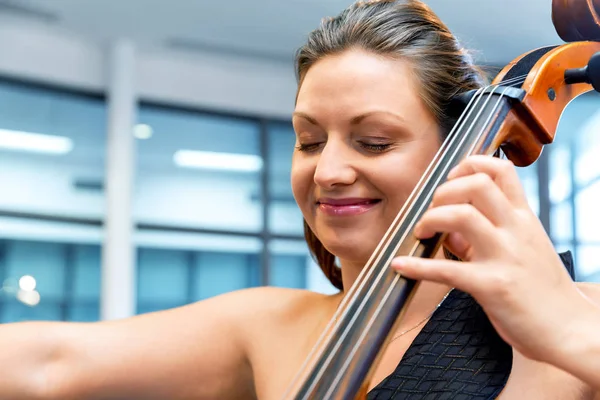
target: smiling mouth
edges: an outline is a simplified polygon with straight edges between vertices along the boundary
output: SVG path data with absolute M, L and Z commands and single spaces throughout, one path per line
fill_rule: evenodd
M 317 205 L 323 205 L 339 207 L 351 206 L 355 206 L 375 204 L 381 201 L 380 199 L 327 199 L 325 200 L 321 200 L 316 202 Z
M 328 200 L 317 201 L 317 209 L 329 216 L 341 217 L 356 216 L 367 212 L 373 209 L 382 200 L 378 199 L 344 199 L 336 200 L 326 199 Z

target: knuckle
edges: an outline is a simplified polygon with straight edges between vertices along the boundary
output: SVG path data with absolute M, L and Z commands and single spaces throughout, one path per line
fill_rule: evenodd
M 460 206 L 457 211 L 457 215 L 459 220 L 465 221 L 470 220 L 477 217 L 477 212 L 475 208 L 471 205 L 470 204 L 467 204 Z
M 488 174 L 480 172 L 481 173 L 477 173 L 474 177 L 474 190 L 477 191 L 482 191 L 489 190 L 490 187 L 493 183 L 492 179 Z
M 445 191 L 445 186 L 443 185 L 439 187 L 434 191 L 431 203 L 434 205 L 441 204 L 444 197 Z
M 491 291 L 497 296 L 503 298 L 510 294 L 515 283 L 513 277 L 509 274 L 504 271 L 495 271 L 490 277 L 489 282 Z
M 504 174 L 504 175 L 513 173 L 515 168 L 514 164 L 511 160 L 505 159 L 500 159 L 499 168 L 499 173 Z

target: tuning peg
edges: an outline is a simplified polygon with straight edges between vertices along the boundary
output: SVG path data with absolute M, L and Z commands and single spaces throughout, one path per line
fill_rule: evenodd
M 587 66 L 581 68 L 573 69 L 566 70 L 564 75 L 566 84 L 585 83 L 591 84 L 596 91 L 600 93 L 600 52 L 593 55 L 590 59 Z

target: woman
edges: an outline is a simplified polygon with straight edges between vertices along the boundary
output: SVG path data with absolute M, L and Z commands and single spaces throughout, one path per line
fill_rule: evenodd
M 299 87 L 293 121 L 298 143 L 292 161 L 292 190 L 305 218 L 307 239 L 326 275 L 343 291 L 333 296 L 278 288 L 260 288 L 231 293 L 181 308 L 122 320 L 89 324 L 35 322 L 5 325 L 0 332 L 4 344 L 0 359 L 5 368 L 0 377 L 0 397 L 14 399 L 280 399 L 344 296 L 433 156 L 453 122 L 444 115 L 444 106 L 455 94 L 481 86 L 480 76 L 448 30 L 427 7 L 416 1 L 383 1 L 353 5 L 336 18 L 325 20 L 298 54 Z M 600 386 L 600 348 L 596 332 L 600 327 L 600 295 L 596 286 L 574 284 L 525 199 L 514 170 L 508 161 L 473 156 L 453 171 L 450 181 L 438 189 L 432 206 L 418 226 L 417 235 L 424 238 L 437 231 L 451 232 L 445 246 L 464 262 L 449 261 L 441 251 L 433 260 L 396 259 L 393 267 L 410 277 L 424 279 L 371 381 L 371 398 L 409 398 L 389 386 L 405 353 L 411 352 L 423 331 L 441 328 L 427 320 L 458 300 L 468 302 L 464 314 L 480 307 L 461 291 L 468 291 L 483 307 L 493 326 L 514 352 L 491 329 L 474 348 L 494 342 L 484 366 L 495 365 L 493 386 L 479 385 L 477 394 L 461 392 L 461 398 L 550 399 L 589 399 Z M 441 374 L 434 382 L 438 395 L 454 384 Z M 508 365 L 501 350 L 504 345 L 509 351 Z M 456 391 L 441 398 L 459 398 Z M 479 319 L 478 327 L 490 322 Z M 333 265 L 337 256 L 341 269 Z

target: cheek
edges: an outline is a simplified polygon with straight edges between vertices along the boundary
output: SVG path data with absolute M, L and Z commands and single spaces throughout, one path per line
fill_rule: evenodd
M 394 212 L 398 213 L 421 178 L 434 156 L 438 148 L 427 149 L 427 150 L 414 151 L 406 156 L 393 161 L 381 170 L 391 171 L 385 175 L 385 181 L 380 184 L 385 187 L 386 195 Z
M 308 198 L 310 200 L 313 178 L 313 174 L 310 168 L 306 164 L 298 162 L 292 162 L 291 176 L 290 176 L 292 191 L 294 197 L 297 203 L 304 212 Z

